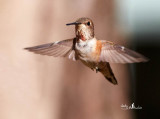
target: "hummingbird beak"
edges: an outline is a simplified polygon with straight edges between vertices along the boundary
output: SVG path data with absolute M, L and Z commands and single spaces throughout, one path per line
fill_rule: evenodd
M 82 24 L 78 22 L 74 22 L 72 23 L 65 24 L 68 26 L 69 25 L 75 25 Z

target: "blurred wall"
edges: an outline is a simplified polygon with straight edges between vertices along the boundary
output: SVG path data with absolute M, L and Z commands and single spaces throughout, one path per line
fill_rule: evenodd
M 114 25 L 115 23 L 114 4 L 113 0 L 80 0 L 82 1 L 74 0 L 67 1 L 63 0 L 33 0 L 35 1 L 27 0 L 20 1 L 18 0 L 11 1 L 7 0 L 1 0 L 0 3 L 0 67 L 0 118 L 3 119 L 75 119 L 132 119 L 134 116 L 131 110 L 125 111 L 120 108 L 121 104 L 130 104 L 129 97 L 130 91 L 129 87 L 130 79 L 127 65 L 111 64 L 119 83 L 119 85 L 115 86 L 111 84 L 99 73 L 97 74 L 86 67 L 79 62 L 74 62 L 67 59 L 50 57 L 37 55 L 23 50 L 24 47 L 32 46 L 64 39 L 74 37 L 74 27 L 70 26 L 70 27 L 65 26 L 66 23 L 74 21 L 78 18 L 86 16 L 94 20 L 96 30 L 95 31 L 98 38 L 103 39 L 116 41 L 122 44 L 126 43 L 126 37 L 121 34 Z

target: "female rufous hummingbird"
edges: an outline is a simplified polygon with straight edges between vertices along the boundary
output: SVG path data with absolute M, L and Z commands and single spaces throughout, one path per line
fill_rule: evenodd
M 125 47 L 106 40 L 100 40 L 95 37 L 94 30 L 94 25 L 91 19 L 87 18 L 79 18 L 78 20 L 72 23 L 65 24 L 68 25 L 75 25 L 75 31 L 76 37 L 71 39 L 64 40 L 50 43 L 32 47 L 29 47 L 25 48 L 25 49 L 35 53 L 38 54 L 51 56 L 58 57 L 67 57 L 70 59 L 75 60 L 73 61 L 79 60 L 85 65 L 93 70 L 94 70 L 95 68 L 96 72 L 101 72 L 107 80 L 114 84 L 117 84 L 117 81 L 114 75 L 109 63 L 129 63 L 144 62 L 148 61 L 148 59 L 142 55 L 136 52 L 126 48 Z

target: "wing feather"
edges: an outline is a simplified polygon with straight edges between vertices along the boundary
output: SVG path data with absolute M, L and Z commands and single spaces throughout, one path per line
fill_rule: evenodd
M 149 59 L 144 56 L 134 51 L 124 47 L 125 46 L 123 46 L 116 44 L 113 43 L 108 41 L 101 41 L 102 43 L 102 47 L 100 57 L 100 61 L 104 62 L 117 63 L 130 63 L 147 62 L 148 60 Z
M 74 60 L 75 58 L 75 53 L 73 53 L 74 49 L 73 48 L 73 40 L 75 39 L 68 39 L 66 40 L 61 41 L 45 44 L 32 47 L 30 47 L 24 48 L 27 50 L 33 52 L 37 54 L 52 56 L 57 57 L 64 57 L 72 55 L 72 58 L 70 58 Z

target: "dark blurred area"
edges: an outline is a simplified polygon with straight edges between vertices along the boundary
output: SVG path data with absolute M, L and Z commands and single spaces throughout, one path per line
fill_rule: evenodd
M 144 64 L 140 64 L 135 66 L 135 70 L 136 76 L 135 75 L 136 80 L 136 84 L 135 82 L 136 88 L 136 100 L 137 104 L 141 104 L 143 108 L 143 109 L 139 111 L 136 111 L 137 118 L 144 118 L 148 119 L 153 118 L 160 118 L 160 112 L 159 108 L 160 104 L 159 99 L 160 101 L 160 95 L 159 91 L 160 91 L 159 81 L 159 77 L 160 65 L 159 60 L 160 62 L 160 57 L 158 54 L 158 53 L 160 50 L 160 46 L 158 43 L 154 42 L 149 44 L 144 45 L 136 44 L 138 52 L 139 51 L 140 51 L 150 58 L 150 60 L 148 63 Z M 146 35 L 137 35 L 135 38 L 135 40 L 141 40 L 139 39 L 149 40 L 153 40 L 160 39 L 160 37 L 159 37 L 152 35 L 144 34 Z
M 139 1 L 137 0 L 83 0 L 60 0 L 39 0 L 29 1 L 25 0 L 21 1 L 8 1 L 2 0 L 0 6 L 0 57 L 0 114 L 0 119 L 75 119 L 136 119 L 143 118 L 147 119 L 160 117 L 160 113 L 159 109 L 160 103 L 160 90 L 158 74 L 160 70 L 160 57 L 159 53 L 160 49 L 160 2 L 154 0 L 148 3 L 144 0 Z M 110 64 L 118 81 L 118 85 L 116 86 L 110 83 L 99 73 L 94 72 L 83 65 L 80 61 L 74 62 L 64 58 L 57 58 L 39 55 L 23 50 L 24 47 L 39 45 L 45 43 L 58 41 L 74 37 L 74 27 L 68 27 L 64 25 L 74 21 L 81 17 L 88 17 L 92 19 L 95 25 L 95 33 L 97 38 L 112 41 L 130 48 L 142 54 L 150 59 L 148 63 L 128 64 Z M 123 110 L 121 105 L 125 104 L 129 106 L 134 104 L 136 107 L 141 105 L 142 109 L 133 109 Z
M 159 90 L 160 92 L 159 80 L 160 62 L 159 64 L 160 58 L 160 54 L 159 56 L 160 48 L 160 13 L 159 15 L 160 9 L 160 2 L 154 0 L 150 2 L 146 2 L 145 0 L 140 1 L 136 0 L 131 0 L 129 1 L 123 0 L 123 2 L 118 2 L 117 5 L 119 6 L 117 14 L 120 24 L 124 27 L 122 24 L 126 24 L 125 29 L 127 29 L 130 34 L 131 43 L 130 45 L 137 51 L 148 57 L 150 59 L 149 62 L 145 63 L 137 64 L 132 66 L 132 76 L 133 80 L 130 85 L 132 85 L 132 93 L 131 100 L 135 100 L 134 101 L 137 105 L 141 105 L 143 109 L 141 110 L 135 110 L 135 114 L 137 119 L 142 118 L 148 119 L 153 118 L 160 118 L 160 109 L 159 111 L 160 104 L 159 99 L 160 101 L 160 95 Z M 119 13 L 120 10 L 122 14 L 120 16 Z

